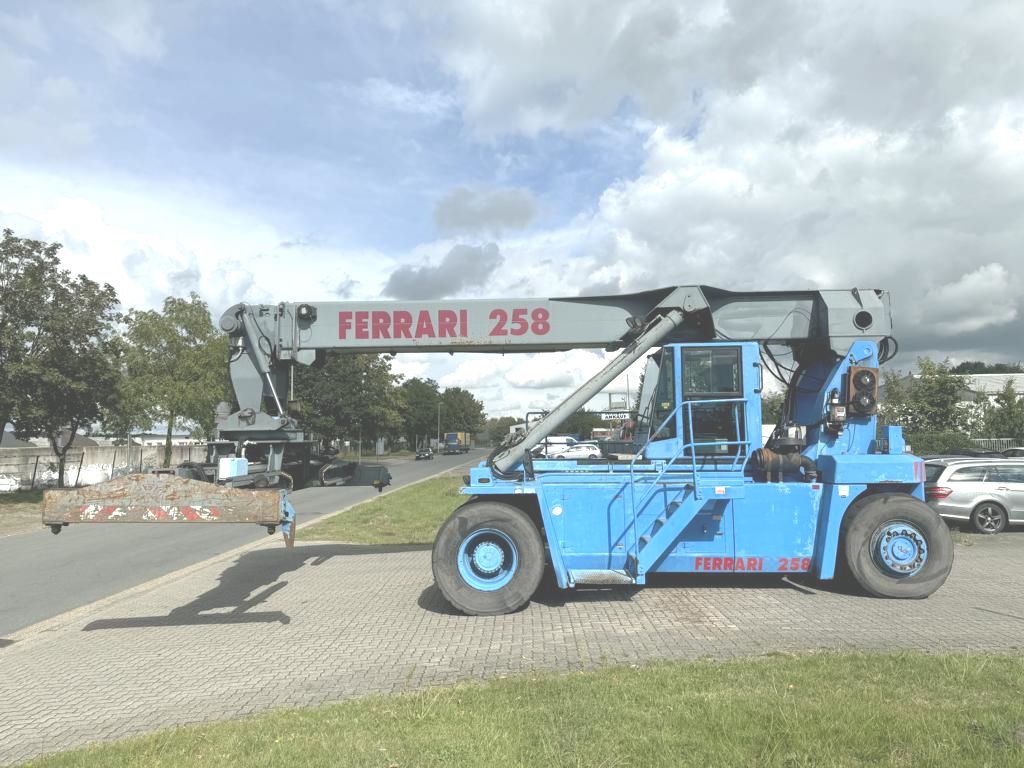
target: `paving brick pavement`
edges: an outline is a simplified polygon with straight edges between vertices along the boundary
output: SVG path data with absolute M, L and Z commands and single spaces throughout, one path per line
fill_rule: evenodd
M 291 551 L 272 546 L 258 548 L 104 603 L 0 647 L 0 766 L 41 754 L 177 725 L 229 718 L 278 707 L 318 704 L 376 692 L 390 692 L 538 669 L 571 670 L 607 663 L 737 656 L 810 649 L 888 649 L 1018 651 L 1024 646 L 1024 532 L 957 544 L 955 569 L 945 587 L 925 601 L 885 601 L 789 583 L 775 577 L 672 577 L 640 590 L 617 588 L 562 593 L 548 590 L 521 613 L 493 618 L 454 615 L 432 585 L 428 549 L 309 544 Z

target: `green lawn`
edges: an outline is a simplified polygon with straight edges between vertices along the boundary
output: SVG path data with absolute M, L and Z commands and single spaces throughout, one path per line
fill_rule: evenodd
M 432 544 L 438 528 L 454 510 L 469 498 L 458 494 L 463 483 L 461 474 L 450 474 L 384 493 L 345 512 L 298 531 L 297 538 L 301 540 L 326 540 L 360 544 Z
M 35 504 L 42 502 L 42 490 L 19 490 L 8 493 L 0 493 L 0 512 L 5 507 L 29 503 Z
M 1021 656 L 814 654 L 725 662 L 666 664 L 561 675 L 532 675 L 390 697 L 377 697 L 312 709 L 279 711 L 245 720 L 176 730 L 33 761 L 30 765 L 111 768 L 118 766 L 262 766 L 288 768 L 319 766 L 603 766 L 680 768 L 686 766 L 992 766 L 1024 766 L 1024 660 Z

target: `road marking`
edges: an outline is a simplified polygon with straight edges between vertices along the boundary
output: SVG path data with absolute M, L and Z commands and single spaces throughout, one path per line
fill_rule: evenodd
M 173 581 L 177 581 L 211 565 L 228 560 L 248 551 L 274 546 L 285 546 L 278 538 L 269 537 L 248 543 L 189 565 L 79 607 L 74 608 L 16 631 L 5 638 L 7 646 L 13 643 L 22 645 L 27 641 L 58 630 L 97 610 L 105 609 L 127 598 L 142 594 Z M 297 526 L 297 530 L 343 513 L 363 503 L 371 503 L 385 494 L 379 494 L 371 499 L 354 502 L 334 512 L 327 513 Z M 477 462 L 479 456 L 462 463 L 448 467 L 436 473 L 399 486 L 395 490 L 406 488 L 449 473 L 453 471 Z

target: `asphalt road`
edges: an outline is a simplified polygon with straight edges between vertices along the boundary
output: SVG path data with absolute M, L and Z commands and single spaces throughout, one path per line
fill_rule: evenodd
M 249 524 L 144 525 L 82 524 L 67 527 L 56 537 L 46 529 L 0 538 L 0 639 L 28 626 L 267 536 L 265 528 Z M 303 488 L 291 496 L 300 524 L 377 495 L 372 487 Z M 433 461 L 405 461 L 389 464 L 393 482 L 385 494 L 402 485 L 454 467 L 479 461 L 485 453 L 476 449 L 467 456 L 436 456 Z

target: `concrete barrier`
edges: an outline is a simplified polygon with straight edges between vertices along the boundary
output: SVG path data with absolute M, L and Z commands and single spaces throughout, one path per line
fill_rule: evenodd
M 164 448 L 151 446 L 88 446 L 78 449 L 73 444 L 67 455 L 65 467 L 65 486 L 94 484 L 115 476 L 162 466 Z M 57 485 L 58 458 L 49 448 L 0 448 L 0 492 L 17 488 L 50 487 Z M 172 446 L 171 467 L 186 461 L 205 461 L 206 445 Z

